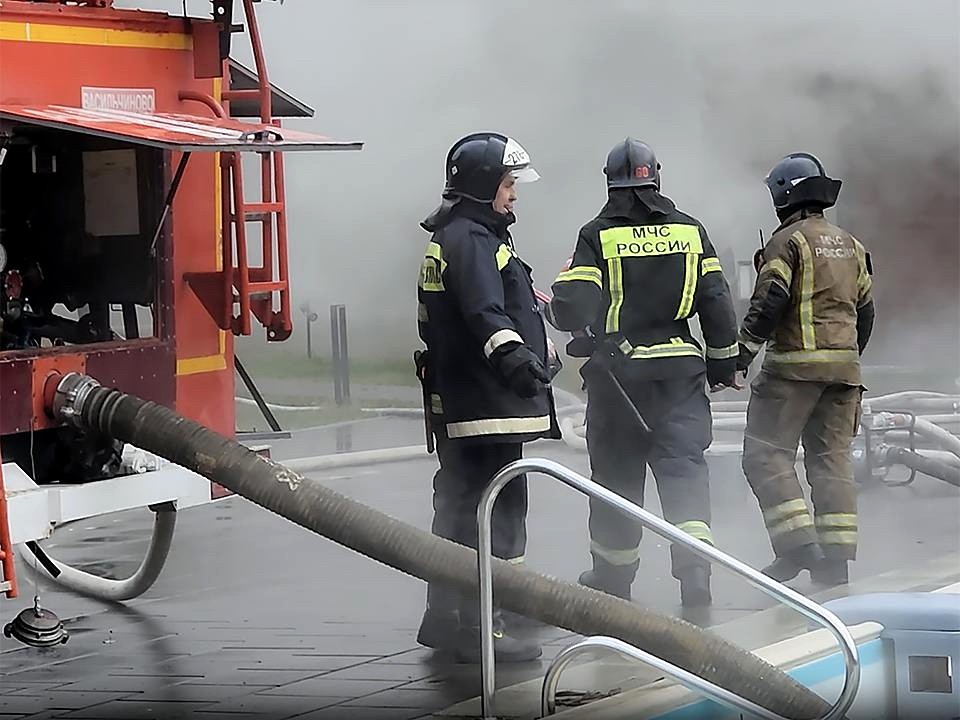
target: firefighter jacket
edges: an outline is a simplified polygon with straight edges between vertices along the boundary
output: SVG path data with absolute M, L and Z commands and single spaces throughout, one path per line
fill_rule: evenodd
M 577 332 L 589 327 L 599 347 L 614 345 L 630 360 L 630 376 L 645 379 L 659 379 L 703 373 L 705 360 L 710 384 L 733 382 L 738 351 L 736 318 L 728 286 L 719 261 L 704 227 L 698 220 L 678 210 L 672 201 L 651 188 L 613 190 L 599 215 L 582 227 L 569 268 L 559 274 L 552 287 L 551 315 L 558 329 Z M 691 333 L 688 320 L 697 314 L 706 345 L 705 352 Z
M 869 340 L 874 314 L 871 292 L 872 283 L 869 257 L 863 245 L 849 233 L 827 221 L 820 212 L 804 210 L 786 219 L 763 249 L 762 260 L 750 306 L 740 331 L 741 352 L 751 359 L 766 342 L 763 370 L 786 379 L 857 385 L 861 382 L 859 357 Z
M 543 384 L 532 398 L 521 397 L 512 389 L 494 362 L 499 353 L 522 342 L 546 367 L 547 363 L 547 336 L 542 312 L 535 297 L 530 267 L 516 254 L 508 228 L 514 217 L 497 214 L 490 206 L 462 200 L 429 219 L 422 226 L 434 233 L 427 245 L 420 273 L 418 292 L 418 326 L 420 337 L 427 346 L 426 385 L 434 424 L 442 420 L 447 438 L 483 442 L 522 442 L 545 437 L 559 438 L 551 388 Z

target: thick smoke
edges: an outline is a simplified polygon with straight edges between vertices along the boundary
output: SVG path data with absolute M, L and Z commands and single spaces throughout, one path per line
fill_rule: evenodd
M 348 304 L 353 349 L 368 355 L 406 356 L 415 341 L 414 282 L 426 236 L 417 223 L 438 202 L 445 151 L 458 136 L 477 129 L 498 129 L 514 136 L 529 150 L 544 180 L 521 188 L 515 239 L 545 288 L 571 250 L 578 227 L 596 212 L 604 198 L 602 163 L 608 147 L 629 133 L 653 143 L 664 166 L 664 189 L 684 209 L 702 218 L 718 248 L 746 260 L 756 247 L 758 226 L 768 233 L 776 224 L 761 178 L 781 155 L 799 149 L 815 152 L 845 185 L 834 217 L 863 240 L 873 254 L 879 318 L 876 340 L 867 360 L 871 364 L 917 362 L 949 368 L 960 364 L 960 134 L 958 101 L 958 8 L 954 0 L 924 0 L 911 5 L 885 0 L 795 3 L 609 0 L 530 0 L 524 3 L 493 3 L 476 0 L 359 0 L 347 3 L 302 1 L 259 4 L 273 81 L 317 108 L 316 118 L 295 125 L 367 142 L 361 154 L 290 157 L 288 165 L 295 293 L 321 307 L 338 301 Z M 189 11 L 206 14 L 208 3 L 190 0 Z M 235 56 L 247 61 L 246 40 L 238 40 Z M 178 13 L 182 4 L 170 0 L 163 8 Z

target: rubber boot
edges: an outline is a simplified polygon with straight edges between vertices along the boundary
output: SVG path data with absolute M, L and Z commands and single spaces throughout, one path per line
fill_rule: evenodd
M 531 662 L 542 656 L 542 647 L 537 643 L 507 633 L 501 611 L 495 611 L 493 620 L 494 652 L 496 662 L 512 663 Z M 473 622 L 461 623 L 456 636 L 455 658 L 458 663 L 479 664 L 482 650 L 479 616 L 475 616 Z M 470 617 L 474 613 L 465 613 L 461 612 L 461 616 Z
M 694 566 L 683 572 L 680 578 L 681 605 L 685 608 L 691 608 L 706 607 L 712 605 L 712 597 L 710 585 L 710 569 L 702 566 Z
M 438 650 L 448 650 L 453 648 L 455 644 L 455 637 L 459 627 L 459 609 L 461 601 L 461 596 L 459 592 L 450 587 L 435 583 L 429 583 L 427 591 L 427 606 L 421 622 L 417 637 L 417 642 L 426 647 Z
M 763 574 L 779 582 L 785 582 L 796 578 L 803 569 L 810 570 L 819 566 L 825 560 L 818 544 L 813 543 L 802 546 L 777 558 L 774 562 L 762 569 Z
M 509 629 L 511 633 L 521 634 L 527 632 L 531 632 L 539 629 L 545 627 L 545 624 L 540 620 L 506 610 L 502 610 L 502 616 L 505 627 Z
M 417 636 L 417 641 L 420 645 L 437 650 L 448 650 L 453 649 L 459 626 L 459 611 L 453 610 L 432 609 L 428 607 L 423 616 Z
M 580 574 L 578 582 L 582 585 L 630 601 L 631 597 L 631 587 L 639 565 L 639 561 L 626 565 L 620 566 L 612 565 L 594 555 L 593 569 Z
M 844 559 L 836 559 L 826 558 L 810 571 L 813 582 L 831 587 L 849 584 L 848 561 Z

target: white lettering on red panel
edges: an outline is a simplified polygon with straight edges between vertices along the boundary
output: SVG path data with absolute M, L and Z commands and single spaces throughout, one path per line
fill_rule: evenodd
M 156 112 L 155 89 L 115 88 L 81 87 L 81 108 L 89 110 L 117 110 L 142 114 Z

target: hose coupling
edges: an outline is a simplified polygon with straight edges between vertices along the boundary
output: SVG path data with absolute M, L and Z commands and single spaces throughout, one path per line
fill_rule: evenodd
M 84 405 L 92 390 L 101 385 L 94 378 L 74 372 L 62 376 L 56 387 L 51 406 L 52 414 L 55 419 L 75 427 L 81 427 L 81 415 Z

